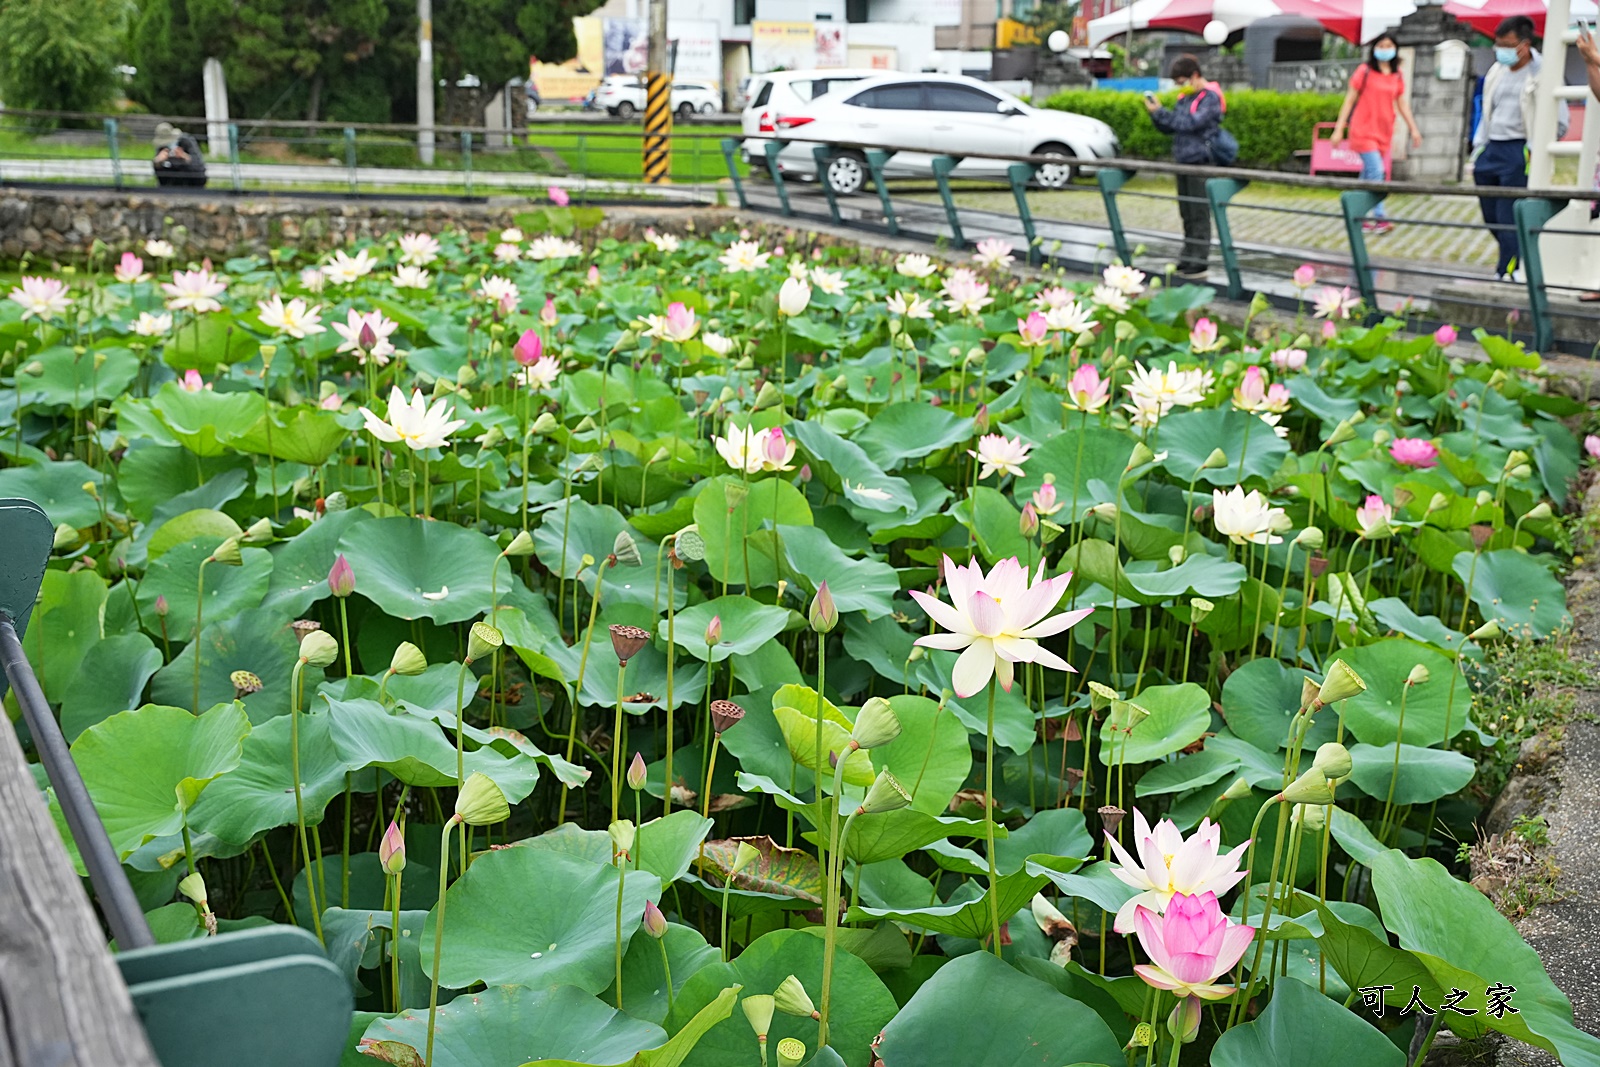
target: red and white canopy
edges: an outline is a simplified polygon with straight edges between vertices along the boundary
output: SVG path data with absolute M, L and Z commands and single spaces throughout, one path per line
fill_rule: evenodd
M 1522 15 L 1532 18 L 1538 35 L 1544 36 L 1548 9 L 1547 0 L 1449 0 L 1444 4 L 1445 11 L 1489 37 L 1505 18 Z M 1598 14 L 1596 0 L 1570 0 L 1568 24 L 1580 19 L 1593 22 Z
M 1397 26 L 1402 18 L 1416 10 L 1413 0 L 1137 0 L 1127 7 L 1088 22 L 1089 44 L 1097 46 L 1131 30 L 1162 29 L 1201 33 L 1209 22 L 1219 21 L 1233 33 L 1260 19 L 1284 14 L 1316 20 L 1330 32 L 1358 44 L 1366 42 L 1384 30 Z M 1540 2 L 1536 0 L 1479 0 L 1486 4 Z M 1592 5 L 1595 0 L 1572 0 Z

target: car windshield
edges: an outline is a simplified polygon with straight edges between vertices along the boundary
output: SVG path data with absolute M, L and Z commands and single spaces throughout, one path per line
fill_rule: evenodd
M 861 107 L 889 110 L 916 110 L 924 108 L 922 87 L 920 83 L 911 82 L 882 85 L 864 90 L 848 100 L 850 104 Z

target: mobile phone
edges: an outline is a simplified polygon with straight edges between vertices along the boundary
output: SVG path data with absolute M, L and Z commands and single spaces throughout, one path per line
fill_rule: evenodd
M 1158 99 L 1155 93 L 1147 90 L 1143 94 L 1145 99 L 1153 101 Z

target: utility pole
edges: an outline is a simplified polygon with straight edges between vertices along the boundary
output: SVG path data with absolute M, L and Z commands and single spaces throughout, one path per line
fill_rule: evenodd
M 417 123 L 419 128 L 417 143 L 420 161 L 424 166 L 433 164 L 435 157 L 434 108 L 433 37 L 431 13 L 431 0 L 417 0 L 419 27 L 418 35 L 419 55 L 417 67 Z
M 646 183 L 662 183 L 670 180 L 670 138 L 672 130 L 671 74 L 668 68 L 667 0 L 649 0 L 648 25 L 649 31 L 647 73 L 647 89 L 642 146 L 642 162 L 643 178 Z

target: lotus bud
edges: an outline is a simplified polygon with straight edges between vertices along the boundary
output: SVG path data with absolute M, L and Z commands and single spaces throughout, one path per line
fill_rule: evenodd
M 1374 432 L 1372 440 L 1373 445 L 1380 448 L 1388 443 L 1391 439 L 1393 435 L 1386 429 L 1380 428 Z
M 652 937 L 658 940 L 664 937 L 667 931 L 668 925 L 665 915 L 654 902 L 646 900 L 641 927 Z
M 889 701 L 880 697 L 872 697 L 865 702 L 857 716 L 851 735 L 852 742 L 857 748 L 872 749 L 888 744 L 901 734 L 902 726 Z
M 912 798 L 899 783 L 891 772 L 885 770 L 880 772 L 857 810 L 857 814 L 872 814 L 888 812 L 907 807 L 912 803 Z
M 1331 805 L 1316 805 L 1296 804 L 1291 813 L 1291 823 L 1300 825 L 1304 829 L 1320 833 L 1326 827 Z
M 169 613 L 169 604 L 165 596 L 158 594 L 154 604 L 154 609 L 157 615 L 164 618 Z
M 647 774 L 647 769 L 641 753 L 636 752 L 627 770 L 626 779 L 629 788 L 635 791 L 641 790 L 645 785 Z
M 406 676 L 420 675 L 427 669 L 427 662 L 425 656 L 417 646 L 408 641 L 399 643 L 392 656 L 388 673 Z
M 719 735 L 726 732 L 740 722 L 745 716 L 746 712 L 740 705 L 728 700 L 714 700 L 710 706 L 710 713 L 714 731 Z
M 1230 802 L 1242 799 L 1250 795 L 1252 790 L 1249 781 L 1242 776 L 1237 776 L 1220 797 Z
M 509 805 L 501 788 L 490 778 L 482 772 L 472 772 L 458 792 L 454 810 L 455 819 L 469 826 L 482 826 L 505 821 L 510 815 Z
M 1026 539 L 1030 539 L 1037 535 L 1040 528 L 1040 519 L 1037 511 L 1032 503 L 1028 502 L 1024 504 L 1019 520 L 1019 533 Z
M 805 1061 L 807 1053 L 807 1047 L 803 1041 L 792 1037 L 780 1040 L 776 1046 L 778 1067 L 798 1067 Z
M 1220 448 L 1214 448 L 1202 465 L 1200 469 L 1217 469 L 1227 466 L 1229 461 L 1224 451 Z
M 52 548 L 57 551 L 67 551 L 76 545 L 79 539 L 78 532 L 74 527 L 67 523 L 57 524 L 54 532 Z
M 1278 797 L 1279 800 L 1290 803 L 1313 804 L 1332 804 L 1335 797 L 1334 782 L 1314 766 L 1295 779 Z
M 1197 626 L 1215 610 L 1215 604 L 1207 599 L 1197 597 L 1191 599 L 1191 623 Z
M 608 830 L 613 846 L 614 856 L 625 856 L 630 854 L 636 838 L 636 826 L 631 820 L 618 820 L 610 824 Z
M 1423 684 L 1430 680 L 1430 670 L 1424 665 L 1419 663 L 1412 668 L 1407 677 L 1405 684 L 1409 686 L 1415 686 Z
M 217 546 L 209 558 L 211 561 L 230 566 L 241 566 L 243 561 L 240 549 L 240 539 L 236 536 L 230 536 Z
M 247 544 L 259 544 L 269 542 L 273 535 L 270 519 L 262 518 L 253 523 L 245 532 L 243 540 Z
M 1479 507 L 1487 506 L 1494 502 L 1494 496 L 1487 489 L 1479 490 L 1475 497 L 1475 504 Z
M 651 636 L 649 632 L 637 626 L 612 624 L 609 628 L 613 649 L 619 661 L 624 666 L 650 642 Z
M 1120 320 L 1115 324 L 1114 333 L 1117 340 L 1123 342 L 1133 340 L 1139 336 L 1139 330 L 1136 325 L 1125 320 Z
M 1325 534 L 1320 528 L 1313 526 L 1308 526 L 1299 533 L 1294 540 L 1295 544 L 1309 551 L 1321 550 L 1325 543 Z
M 980 404 L 973 415 L 973 425 L 974 433 L 980 435 L 987 433 L 990 427 L 990 414 L 986 404 Z
M 1329 669 L 1326 677 L 1320 687 L 1317 699 L 1323 705 L 1332 704 L 1356 695 L 1366 689 L 1365 683 L 1345 661 L 1341 660 L 1335 662 Z
M 338 642 L 325 631 L 318 629 L 308 633 L 302 638 L 299 648 L 299 659 L 311 667 L 324 668 L 333 664 L 337 658 L 339 649 Z
M 348 597 L 355 590 L 355 576 L 352 568 L 345 555 L 341 553 L 336 559 L 328 574 L 327 581 L 330 590 L 335 597 L 341 598 Z
M 1181 565 L 1187 556 L 1187 551 L 1183 545 L 1174 545 L 1168 548 L 1168 554 L 1169 560 L 1174 567 Z
M 466 662 L 471 663 L 492 655 L 504 645 L 503 636 L 498 629 L 486 622 L 479 621 L 473 624 L 469 632 Z
M 823 634 L 831 632 L 838 625 L 839 617 L 834 600 L 825 580 L 819 584 L 809 610 L 809 622 L 814 631 Z
M 1040 930 L 1053 941 L 1063 937 L 1076 935 L 1076 929 L 1069 919 L 1041 894 L 1035 894 L 1031 902 L 1031 911 L 1034 919 Z
M 777 1010 L 791 1016 L 807 1018 L 821 1018 L 811 999 L 798 978 L 791 974 L 783 980 L 773 994 Z
M 1103 831 L 1108 835 L 1115 835 L 1120 824 L 1126 814 L 1125 810 L 1113 805 L 1101 806 L 1098 811 L 1102 824 Z
M 1475 642 L 1482 642 L 1500 637 L 1502 632 L 1497 619 L 1491 619 L 1467 635 L 1468 639 Z
M 636 542 L 632 536 L 625 531 L 621 531 L 615 539 L 612 554 L 614 561 L 613 565 L 630 567 L 639 566 L 642 560 L 641 554 Z
M 770 1029 L 775 1008 L 775 998 L 770 995 L 752 995 L 741 1000 L 741 1007 L 758 1040 L 764 1044 Z
M 1504 465 L 1504 469 L 1508 471 L 1517 466 L 1527 463 L 1530 457 L 1525 451 L 1519 450 L 1514 450 L 1509 453 Z
M 740 840 L 734 860 L 730 869 L 730 876 L 738 874 L 750 864 L 760 858 L 761 850 L 748 841 Z
M 1108 522 L 1115 522 L 1119 514 L 1119 507 L 1114 503 L 1106 502 L 1089 507 L 1086 513 Z
M 1526 513 L 1523 517 L 1525 521 L 1542 521 L 1550 519 L 1553 513 L 1551 506 L 1547 501 L 1541 501 Z
M 1112 702 L 1120 699 L 1120 694 L 1102 683 L 1091 681 L 1089 685 L 1091 700 L 1091 710 L 1097 713 L 1108 707 Z
M 704 639 L 708 647 L 715 646 L 721 642 L 723 630 L 720 615 L 714 615 L 706 629 Z
M 553 415 L 549 412 L 541 412 L 530 427 L 531 432 L 537 435 L 546 436 L 552 433 L 558 428 L 559 424 Z
M 387 875 L 399 875 L 406 867 L 406 847 L 403 834 L 395 821 L 391 820 L 380 842 L 378 853 L 380 864 Z
M 1196 996 L 1190 995 L 1180 998 L 1168 1016 L 1166 1023 L 1168 1031 L 1174 1040 L 1184 1044 L 1191 1043 L 1197 1038 L 1201 1021 L 1201 999 Z
M 535 544 L 530 534 L 525 530 L 520 530 L 513 538 L 500 555 L 507 557 L 525 557 L 533 554 L 535 550 Z
M 1525 463 L 1517 466 L 1509 471 L 1509 476 L 1514 480 L 1526 479 L 1532 476 L 1532 467 Z
M 1340 781 L 1344 780 L 1351 774 L 1353 767 L 1352 757 L 1345 746 L 1336 742 L 1329 742 L 1319 746 L 1313 760 L 1312 769 L 1317 771 L 1324 777 Z

